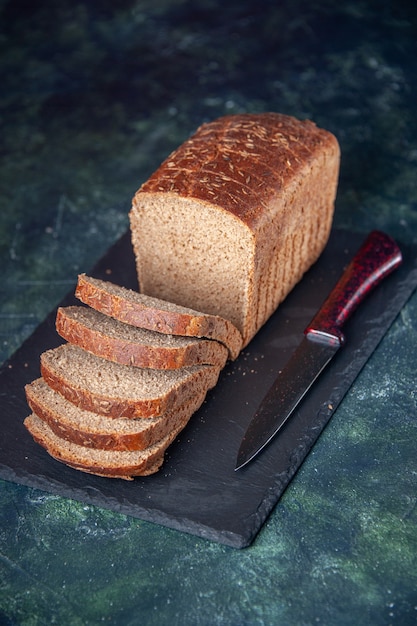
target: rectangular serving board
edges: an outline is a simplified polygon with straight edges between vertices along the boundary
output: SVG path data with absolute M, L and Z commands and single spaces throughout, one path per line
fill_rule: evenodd
M 50 457 L 43 448 L 35 444 L 22 423 L 29 412 L 23 386 L 39 376 L 39 360 L 41 352 L 63 343 L 55 331 L 56 308 L 0 369 L 1 424 L 0 457 L 0 477 L 5 479 L 132 516 L 240 549 L 250 545 L 301 465 L 350 387 L 417 285 L 416 249 L 403 250 L 405 263 L 370 294 L 346 325 L 346 344 L 314 386 L 286 426 L 258 458 L 237 473 L 234 468 L 240 441 L 254 412 L 268 388 L 302 337 L 303 331 L 364 239 L 363 235 L 342 231 L 333 231 L 325 251 L 236 361 L 227 365 L 201 408 L 167 451 L 163 467 L 157 474 L 129 481 L 92 476 L 69 468 Z M 138 290 L 135 266 L 129 233 L 126 233 L 106 254 L 92 270 L 91 275 Z M 76 304 L 73 289 L 60 305 Z

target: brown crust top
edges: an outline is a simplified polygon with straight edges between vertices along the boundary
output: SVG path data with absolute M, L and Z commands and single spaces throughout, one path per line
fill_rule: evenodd
M 286 115 L 275 113 L 227 115 L 199 127 L 195 133 L 168 157 L 141 187 L 136 194 L 134 201 L 140 203 L 140 193 L 172 193 L 210 203 L 229 212 L 248 225 L 253 230 L 266 213 L 261 209 L 277 196 L 302 169 L 307 168 L 317 152 L 321 152 L 325 146 L 331 147 L 332 151 L 340 151 L 336 139 L 330 132 L 319 128 L 310 120 L 302 121 Z
M 207 339 L 175 337 L 171 337 L 150 331 L 131 327 L 117 320 L 110 318 L 91 308 L 71 306 L 58 308 L 56 320 L 56 329 L 59 335 L 72 344 L 80 347 L 102 358 L 116 363 L 138 367 L 157 369 L 174 369 L 203 364 L 208 364 L 224 367 L 227 359 L 227 348 L 218 342 Z M 108 321 L 111 328 L 104 329 L 103 321 Z M 166 342 L 159 339 L 167 337 Z
M 206 314 L 183 307 L 175 307 L 179 310 L 172 310 L 172 303 L 166 303 L 162 300 L 141 294 L 117 285 L 81 274 L 78 279 L 75 295 L 83 303 L 97 310 L 118 320 L 134 326 L 166 334 L 213 339 L 222 343 L 228 348 L 231 359 L 235 359 L 239 355 L 242 345 L 242 337 L 237 328 L 230 322 L 218 316 Z

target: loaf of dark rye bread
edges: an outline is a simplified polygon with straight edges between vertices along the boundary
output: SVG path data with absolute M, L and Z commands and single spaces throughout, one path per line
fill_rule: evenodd
M 242 338 L 240 333 L 230 321 L 220 317 L 207 314 L 184 307 L 128 289 L 113 283 L 81 274 L 78 278 L 75 294 L 77 298 L 85 304 L 99 311 L 120 321 L 137 327 L 159 332 L 164 334 L 213 339 L 222 343 L 228 348 L 231 359 L 235 359 L 240 352 L 242 345 Z
M 80 408 L 113 418 L 143 418 L 158 417 L 187 403 L 195 396 L 207 391 L 216 385 L 221 368 L 210 365 L 202 365 L 172 370 L 159 370 L 118 364 L 96 356 L 72 344 L 66 343 L 56 348 L 46 351 L 41 356 L 41 374 L 46 383 L 53 389 Z
M 156 418 L 138 418 L 134 419 L 118 418 L 110 418 L 79 408 L 48 386 L 44 379 L 40 378 L 25 386 L 26 397 L 30 408 L 37 417 L 48 424 L 52 431 L 60 438 L 88 448 L 118 451 L 127 451 L 144 450 L 160 441 L 172 432 L 185 427 L 191 417 L 198 409 L 204 401 L 206 394 L 204 389 L 191 397 L 188 402 Z
M 56 331 L 67 341 L 84 349 L 98 356 L 117 363 L 145 368 L 160 369 L 176 369 L 195 365 L 208 364 L 223 368 L 227 360 L 228 350 L 224 345 L 214 340 L 168 335 L 136 327 L 119 321 L 92 308 L 83 306 L 58 307 L 56 322 Z
M 54 458 L 82 471 L 104 476 L 128 479 L 157 472 L 161 465 L 167 448 L 214 385 L 228 356 L 235 359 L 324 249 L 331 227 L 340 159 L 339 145 L 333 135 L 309 122 L 274 113 L 227 116 L 201 126 L 191 138 L 171 154 L 135 195 L 130 215 L 132 237 L 141 294 L 80 274 L 75 295 L 89 307 L 59 309 L 56 328 L 69 343 L 41 354 L 41 379 L 25 389 L 33 413 L 24 422 L 30 433 Z M 226 346 L 221 356 L 191 357 L 216 363 L 191 365 L 188 337 L 202 339 L 203 350 Z M 175 338 L 176 352 L 183 354 L 178 361 L 164 351 Z M 147 331 L 168 337 L 153 337 L 152 352 L 144 337 Z
M 132 239 L 141 291 L 149 295 L 229 320 L 239 329 L 246 345 L 321 253 L 328 239 L 332 222 L 338 178 L 340 154 L 338 142 L 332 134 L 311 122 L 276 113 L 227 115 L 202 126 L 163 162 L 135 194 L 130 215 Z

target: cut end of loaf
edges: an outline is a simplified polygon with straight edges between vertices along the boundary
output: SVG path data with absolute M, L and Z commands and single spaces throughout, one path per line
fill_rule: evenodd
M 241 320 L 247 316 L 252 286 L 249 279 L 254 262 L 255 248 L 253 235 L 247 227 L 233 215 L 208 204 L 169 193 L 141 194 L 136 197 L 134 207 L 131 213 L 132 241 L 138 262 L 137 266 L 141 292 L 173 302 L 179 305 L 196 309 L 208 314 L 225 318 L 240 330 Z M 163 250 L 154 245 L 156 241 L 164 241 Z M 146 237 L 141 236 L 146 231 Z

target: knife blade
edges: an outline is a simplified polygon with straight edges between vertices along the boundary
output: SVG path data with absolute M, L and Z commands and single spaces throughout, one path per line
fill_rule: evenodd
M 304 336 L 282 371 L 277 376 L 250 422 L 239 447 L 235 470 L 239 470 L 255 458 L 273 439 L 292 415 L 311 387 L 345 342 L 345 336 L 342 330 L 345 323 L 365 298 L 379 283 L 402 263 L 402 254 L 396 242 L 388 234 L 375 230 L 370 233 L 343 273 L 319 310 L 304 331 Z

